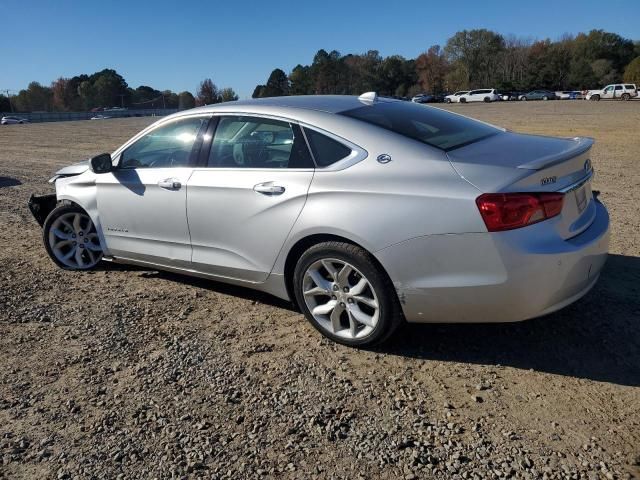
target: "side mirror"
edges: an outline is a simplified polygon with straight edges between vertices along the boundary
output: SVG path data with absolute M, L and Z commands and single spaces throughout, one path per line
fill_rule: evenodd
M 107 173 L 113 170 L 112 159 L 110 153 L 104 153 L 91 158 L 90 163 L 91 170 L 95 173 L 99 174 L 103 173 Z

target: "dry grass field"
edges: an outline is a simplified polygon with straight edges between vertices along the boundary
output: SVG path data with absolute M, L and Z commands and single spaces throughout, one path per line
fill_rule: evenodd
M 131 119 L 23 125 L 0 127 L 0 479 L 31 478 L 370 478 L 524 478 L 619 479 L 640 477 L 640 102 L 558 102 L 452 105 L 450 109 L 518 131 L 561 136 L 588 135 L 596 139 L 592 160 L 596 172 L 595 187 L 610 210 L 612 222 L 611 255 L 597 287 L 580 302 L 548 317 L 510 325 L 415 325 L 403 327 L 389 344 L 375 351 L 352 350 L 326 342 L 290 305 L 271 297 L 243 289 L 161 272 L 105 264 L 95 272 L 71 273 L 59 270 L 46 256 L 39 228 L 26 207 L 29 194 L 51 191 L 46 181 L 57 168 L 114 148 L 153 120 Z

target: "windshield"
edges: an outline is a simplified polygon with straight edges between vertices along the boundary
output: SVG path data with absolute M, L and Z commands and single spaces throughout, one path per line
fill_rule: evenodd
M 446 151 L 461 147 L 495 134 L 499 133 L 501 130 L 483 123 L 436 108 L 404 102 L 380 102 L 342 112 L 341 114 L 394 132 Z

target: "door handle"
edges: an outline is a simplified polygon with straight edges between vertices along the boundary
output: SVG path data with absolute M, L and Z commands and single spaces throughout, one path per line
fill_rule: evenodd
M 273 182 L 265 182 L 255 185 L 253 188 L 253 190 L 259 193 L 267 195 L 279 195 L 285 192 L 285 186 L 274 185 Z
M 181 182 L 174 178 L 170 178 L 168 179 L 162 180 L 158 182 L 158 186 L 161 188 L 169 190 L 178 190 L 182 187 Z

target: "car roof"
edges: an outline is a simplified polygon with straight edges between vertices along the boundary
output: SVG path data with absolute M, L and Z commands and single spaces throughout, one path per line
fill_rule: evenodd
M 340 95 L 302 95 L 300 96 L 289 96 L 273 97 L 235 101 L 209 105 L 193 109 L 189 112 L 197 113 L 238 111 L 239 110 L 246 110 L 250 111 L 253 107 L 258 107 L 261 111 L 265 107 L 272 107 L 277 110 L 293 108 L 298 109 L 319 111 L 329 113 L 337 113 L 360 107 L 366 104 L 356 96 Z M 377 102 L 399 102 L 399 100 L 382 97 L 378 97 Z

